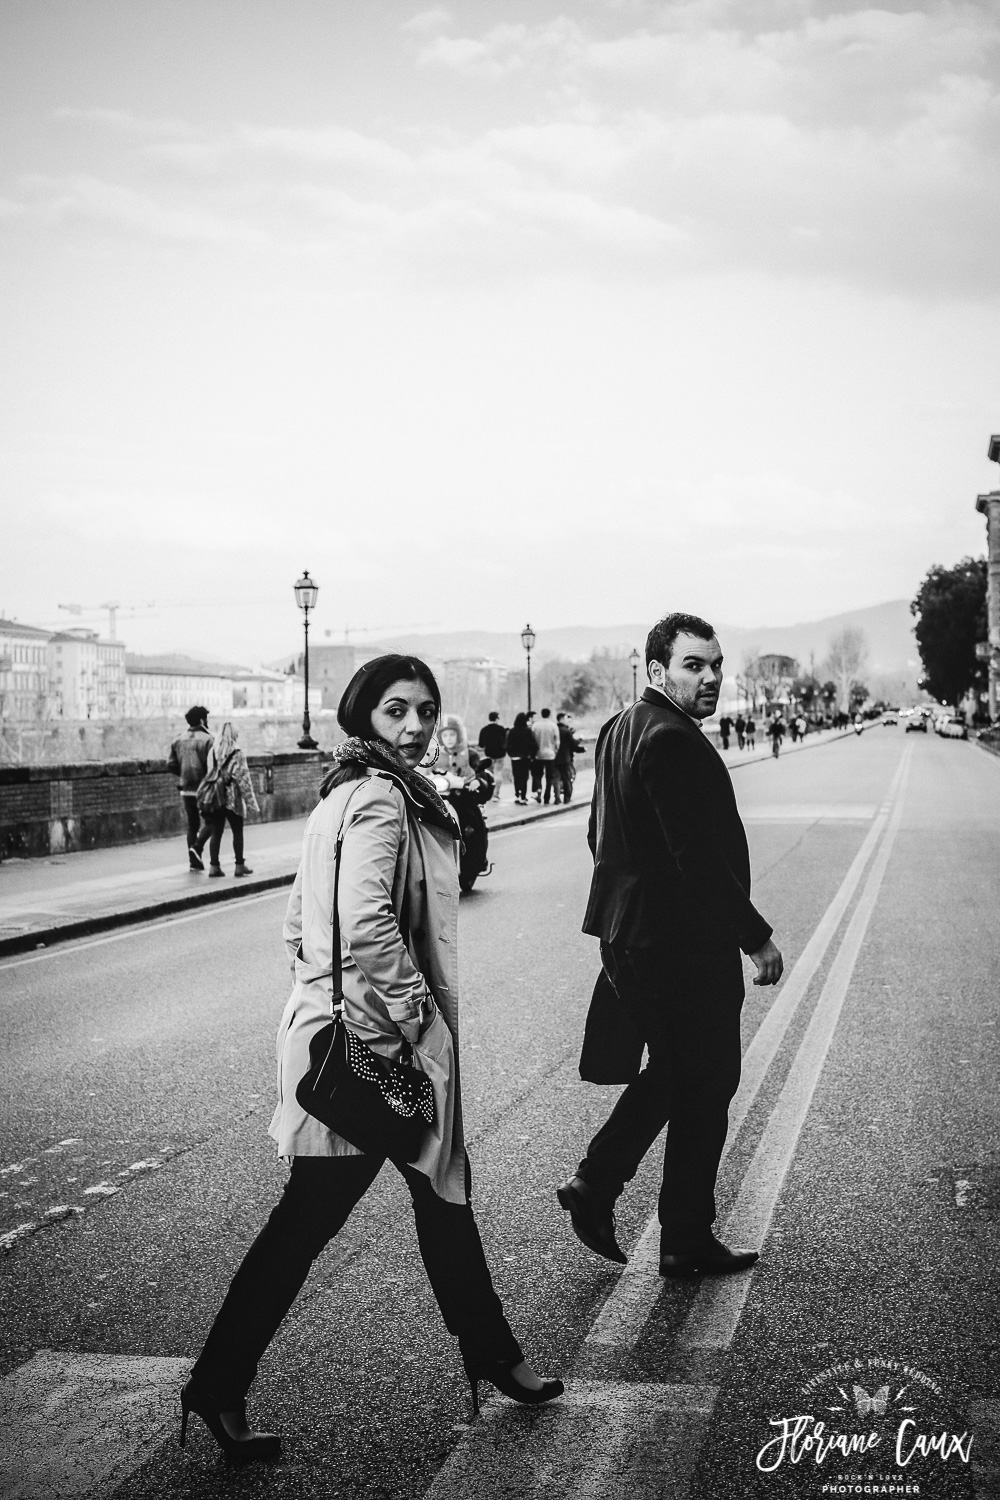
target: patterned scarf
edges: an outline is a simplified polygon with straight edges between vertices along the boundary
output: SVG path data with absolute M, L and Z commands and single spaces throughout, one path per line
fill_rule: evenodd
M 330 790 L 345 780 L 344 771 L 349 767 L 365 767 L 373 770 L 386 772 L 402 784 L 411 800 L 416 803 L 419 817 L 447 832 L 458 840 L 460 831 L 454 818 L 430 781 L 419 772 L 407 765 L 385 742 L 352 737 L 335 746 L 332 752 L 335 764 L 325 778 L 320 790 L 321 797 L 325 798 Z

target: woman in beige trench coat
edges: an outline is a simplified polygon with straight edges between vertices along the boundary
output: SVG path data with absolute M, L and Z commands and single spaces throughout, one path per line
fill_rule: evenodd
M 433 1081 L 436 1114 L 414 1163 L 399 1168 L 410 1190 L 420 1252 L 446 1325 L 459 1342 L 476 1412 L 479 1380 L 486 1379 L 517 1401 L 535 1405 L 562 1394 L 562 1382 L 541 1379 L 524 1359 L 495 1292 L 469 1200 L 470 1174 L 463 1138 L 458 1059 L 458 829 L 448 809 L 417 769 L 428 749 L 442 704 L 431 670 L 416 658 L 388 654 L 362 667 L 345 690 L 337 716 L 349 739 L 336 750 L 337 761 L 306 828 L 302 858 L 290 899 L 283 932 L 295 980 L 278 1032 L 278 1104 L 269 1130 L 292 1167 L 282 1198 L 243 1260 L 182 1395 L 182 1443 L 189 1411 L 199 1413 L 229 1458 L 239 1463 L 278 1455 L 278 1435 L 253 1431 L 246 1422 L 246 1397 L 260 1358 L 298 1293 L 315 1258 L 340 1228 L 384 1165 L 384 1158 L 363 1154 L 300 1108 L 294 1090 L 309 1066 L 309 1041 L 330 1021 L 332 988 L 332 917 L 336 838 L 342 832 L 339 904 L 345 1023 L 374 1051 L 395 1061 L 409 1042 L 415 1065 Z

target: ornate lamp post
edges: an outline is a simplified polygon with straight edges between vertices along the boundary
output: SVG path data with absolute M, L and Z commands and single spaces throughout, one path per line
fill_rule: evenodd
M 629 656 L 629 660 L 631 665 L 633 680 L 633 702 L 637 702 L 637 673 L 640 660 L 640 654 L 637 648 L 633 648 Z
M 529 623 L 521 633 L 521 641 L 526 653 L 527 661 L 527 712 L 531 713 L 531 652 L 535 643 L 536 636 Z
M 311 735 L 311 727 L 309 711 L 309 647 L 308 643 L 309 611 L 315 607 L 318 596 L 318 587 L 306 570 L 302 576 L 293 586 L 296 603 L 303 610 L 305 648 L 304 657 L 305 698 L 302 737 L 298 742 L 298 747 L 307 750 L 317 749 L 318 745 Z

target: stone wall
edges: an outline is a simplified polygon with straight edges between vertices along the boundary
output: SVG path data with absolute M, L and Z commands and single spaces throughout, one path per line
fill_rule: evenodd
M 78 764 L 0 767 L 0 857 L 38 856 L 140 841 L 182 833 L 187 825 L 175 777 L 165 770 L 163 759 L 86 762 Z M 330 755 L 326 752 L 295 751 L 247 756 L 261 811 L 259 821 L 277 821 L 304 815 L 314 807 Z

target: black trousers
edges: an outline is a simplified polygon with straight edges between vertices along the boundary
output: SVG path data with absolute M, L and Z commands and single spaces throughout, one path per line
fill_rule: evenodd
M 553 800 L 557 805 L 560 800 L 562 781 L 559 769 L 554 760 L 552 761 L 545 761 L 541 763 L 544 769 L 545 788 L 543 802 L 548 803 Z
M 537 759 L 531 759 L 530 764 L 532 793 L 536 794 L 540 792 L 542 787 L 544 776 L 544 762 Z
M 527 757 L 511 757 L 511 766 L 514 788 L 516 797 L 525 798 L 527 795 L 531 762 Z
M 284 1193 L 240 1265 L 191 1375 L 227 1410 L 238 1408 L 256 1375 L 258 1363 L 305 1281 L 314 1260 L 341 1228 L 384 1164 L 382 1157 L 366 1156 L 294 1157 Z M 407 1167 L 400 1169 L 410 1190 L 420 1253 L 447 1329 L 459 1339 L 462 1351 L 484 1361 L 518 1362 L 524 1357 L 506 1319 L 493 1284 L 470 1203 L 454 1204 L 438 1198 L 425 1175 Z
M 221 843 L 227 820 L 232 832 L 234 859 L 239 864 L 243 863 L 244 855 L 244 818 L 226 808 L 205 819 L 203 834 L 198 843 L 199 852 L 208 838 L 210 864 L 219 864 Z
M 648 1064 L 625 1089 L 608 1119 L 591 1141 L 578 1172 L 597 1195 L 613 1200 L 633 1176 L 658 1135 L 667 1124 L 662 1183 L 658 1203 L 662 1253 L 682 1253 L 704 1242 L 716 1217 L 715 1182 L 728 1128 L 728 1106 L 738 1086 L 741 1066 L 740 1015 L 743 997 L 742 961 L 736 947 L 697 967 L 687 955 L 677 959 L 657 949 L 635 949 L 601 944 L 602 962 L 622 1005 L 627 1007 L 648 1047 Z
M 189 848 L 197 846 L 199 832 L 201 825 L 201 813 L 195 796 L 182 795 L 181 800 L 185 811 L 187 822 L 187 843 Z

